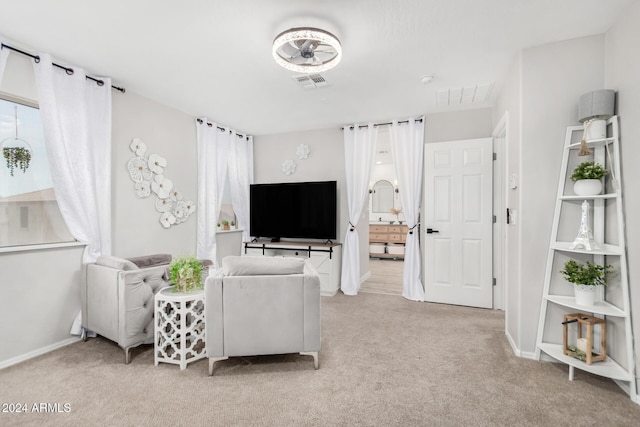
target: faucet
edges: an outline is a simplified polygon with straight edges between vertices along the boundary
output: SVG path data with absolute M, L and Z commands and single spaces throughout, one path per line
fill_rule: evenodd
M 380 216 L 379 218 L 379 222 L 382 222 L 382 218 Z

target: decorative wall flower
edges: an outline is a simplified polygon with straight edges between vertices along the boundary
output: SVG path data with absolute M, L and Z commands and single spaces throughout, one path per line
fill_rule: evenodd
M 183 198 L 182 194 L 178 192 L 178 191 L 174 189 L 171 193 L 170 196 L 171 200 L 175 201 L 182 200 Z
M 149 196 L 151 192 L 151 183 L 148 181 L 141 181 L 135 183 L 134 186 L 135 187 L 137 196 L 141 198 L 145 198 Z
M 156 175 L 153 182 L 151 183 L 151 187 L 154 193 L 156 193 L 159 198 L 164 199 L 170 196 L 173 186 L 172 181 L 166 178 L 162 175 Z
M 145 153 L 147 148 L 140 138 L 133 138 L 131 143 L 130 145 L 130 149 L 138 156 L 144 156 Z
M 182 223 L 183 222 L 188 218 L 189 214 L 186 202 L 182 201 L 178 201 L 176 204 L 176 207 L 173 213 L 176 218 L 176 222 L 178 223 Z
M 310 149 L 308 145 L 304 144 L 300 144 L 297 148 L 296 152 L 298 159 L 307 159 L 310 153 Z
M 165 228 L 169 228 L 172 225 L 176 223 L 176 219 L 174 215 L 170 212 L 164 212 L 160 217 L 160 221 L 161 225 Z
M 285 160 L 282 165 L 282 172 L 288 175 L 295 173 L 296 167 L 296 163 L 292 160 Z
M 130 159 L 127 165 L 131 179 L 135 182 L 147 181 L 152 178 L 153 174 L 148 168 L 147 159 L 143 157 L 135 157 Z
M 167 166 L 167 160 L 157 154 L 152 154 L 149 156 L 148 165 L 150 170 L 159 175 L 163 175 L 163 168 Z
M 156 210 L 159 212 L 168 212 L 172 210 L 174 206 L 174 202 L 169 198 L 163 198 L 165 199 L 157 198 L 155 204 Z
M 186 207 L 189 213 L 189 214 L 193 214 L 196 210 L 196 204 L 192 201 L 187 201 L 186 203 Z

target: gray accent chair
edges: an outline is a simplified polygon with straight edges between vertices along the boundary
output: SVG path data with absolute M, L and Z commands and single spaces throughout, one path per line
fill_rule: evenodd
M 125 259 L 112 256 L 100 256 L 95 263 L 86 265 L 86 278 L 82 291 L 82 324 L 84 328 L 115 342 L 124 349 L 126 365 L 130 362 L 130 349 L 139 345 L 153 343 L 154 327 L 153 321 L 154 313 L 154 296 L 160 289 L 170 286 L 168 270 L 172 255 L 164 254 Z
M 313 356 L 315 369 L 319 368 L 318 353 L 320 349 L 320 282 L 318 274 L 305 259 L 277 257 L 228 256 L 223 259 L 222 268 L 205 281 L 205 308 L 206 350 L 209 361 L 209 375 L 213 375 L 214 363 L 231 357 L 296 353 Z

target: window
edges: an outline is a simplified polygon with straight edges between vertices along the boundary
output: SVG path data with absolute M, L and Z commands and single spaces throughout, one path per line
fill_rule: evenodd
M 57 204 L 53 187 L 45 146 L 39 108 L 35 105 L 3 95 L 0 99 L 0 142 L 2 150 L 0 161 L 0 247 L 31 245 L 74 241 L 65 224 Z

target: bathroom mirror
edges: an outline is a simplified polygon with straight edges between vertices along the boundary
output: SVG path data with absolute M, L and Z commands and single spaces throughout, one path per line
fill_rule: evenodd
M 372 190 L 371 199 L 372 202 L 371 213 L 389 213 L 390 209 L 394 207 L 394 189 L 392 183 L 386 180 L 380 180 L 375 183 Z

